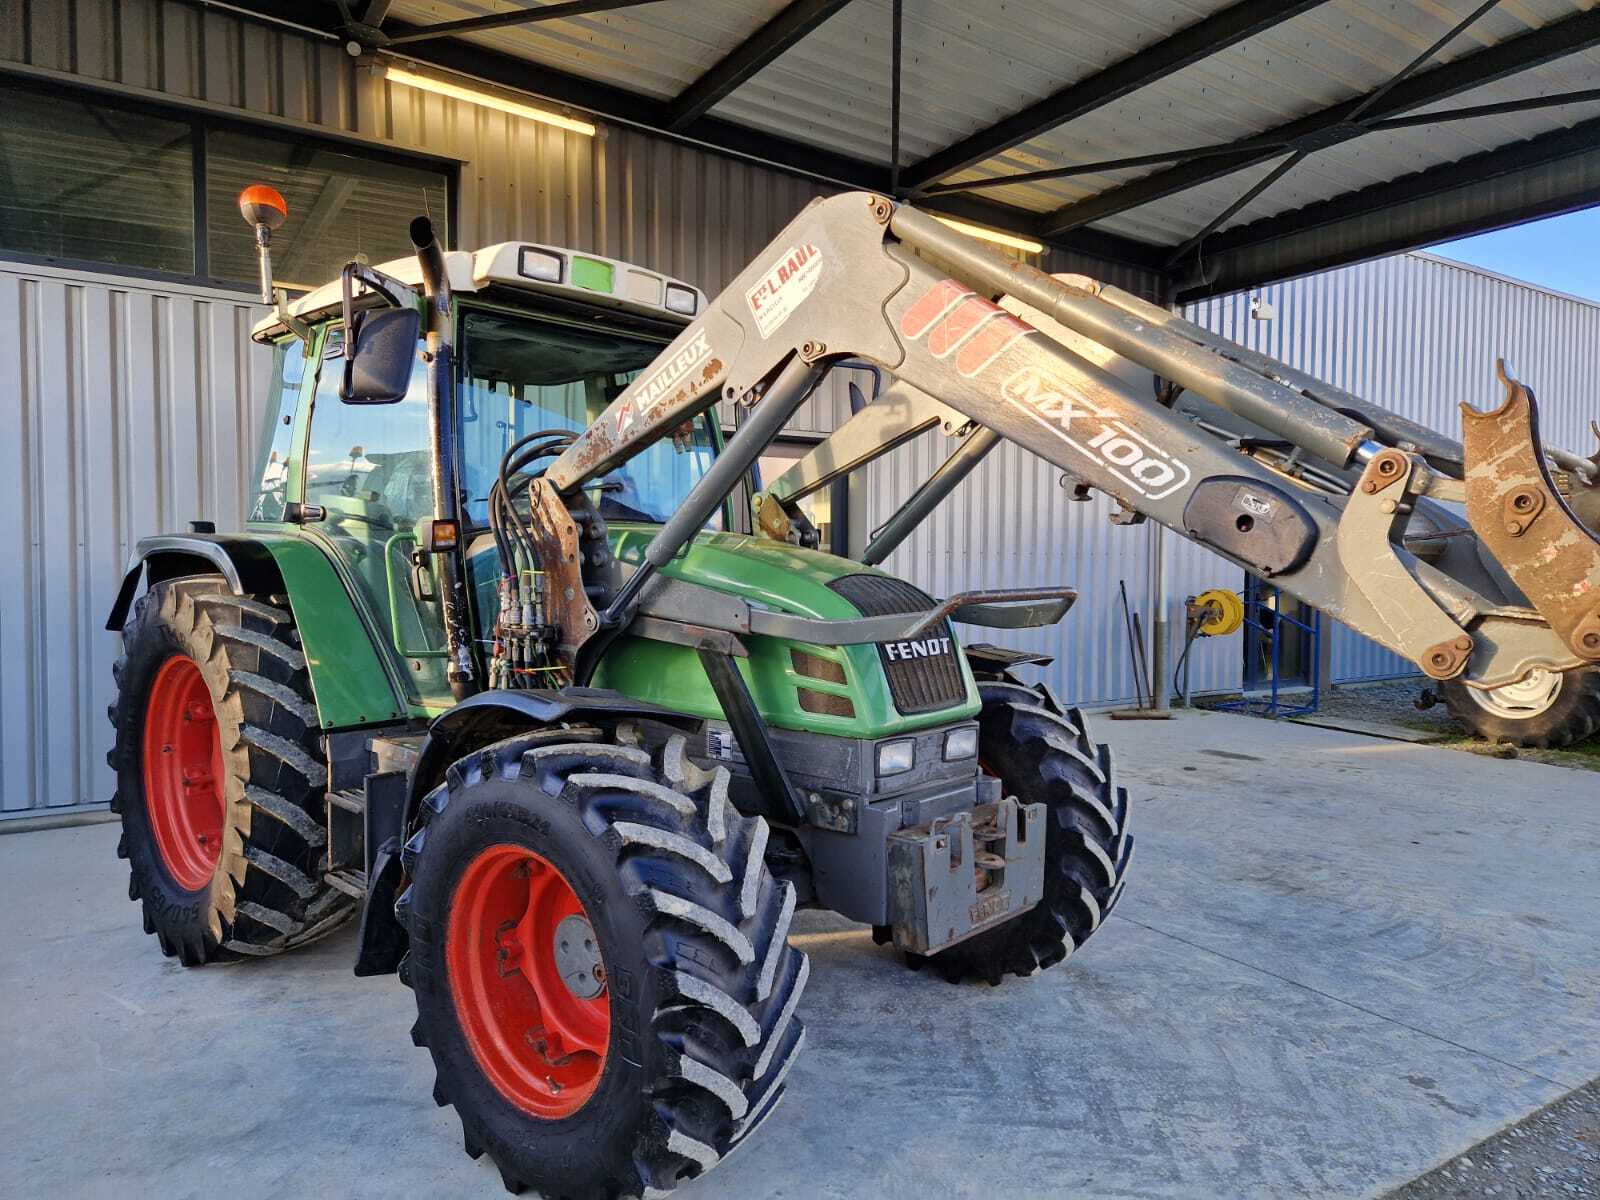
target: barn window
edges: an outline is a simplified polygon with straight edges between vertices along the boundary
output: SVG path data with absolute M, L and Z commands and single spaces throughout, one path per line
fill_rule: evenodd
M 257 267 L 254 239 L 239 217 L 235 198 L 248 182 L 267 182 L 285 196 L 290 218 L 273 239 L 275 279 L 292 291 L 329 282 L 356 255 L 374 264 L 412 253 L 407 227 L 414 216 L 428 215 L 448 246 L 453 163 L 391 152 L 382 148 L 138 101 L 77 87 L 5 83 L 0 92 L 0 256 L 117 273 L 171 277 L 254 291 Z
M 194 132 L 190 123 L 133 112 L 73 96 L 49 95 L 12 87 L 0 87 L 0 215 L 0 249 L 44 258 L 103 263 L 182 275 L 196 274 L 194 203 Z

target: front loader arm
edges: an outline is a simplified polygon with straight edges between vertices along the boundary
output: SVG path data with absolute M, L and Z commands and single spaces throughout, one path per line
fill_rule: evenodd
M 889 299 L 906 285 L 906 269 L 885 254 L 886 226 L 894 208 L 884 197 L 856 192 L 813 201 L 778 236 L 664 351 L 549 468 L 546 476 L 557 492 L 565 495 L 639 453 L 722 399 L 754 399 L 755 390 L 771 388 L 780 369 L 793 358 L 813 363 L 850 356 L 852 352 L 894 371 L 899 361 L 899 343 L 884 314 Z
M 611 626 L 626 618 L 644 584 L 697 530 L 806 397 L 828 362 L 857 358 L 886 369 L 921 397 L 912 407 L 923 415 L 950 410 L 990 434 L 1012 440 L 1122 504 L 1195 539 L 1445 679 L 1465 674 L 1487 685 L 1515 680 L 1535 665 L 1563 669 L 1580 661 L 1534 612 L 1506 605 L 1409 553 L 1400 542 L 1409 512 L 1436 479 L 1421 457 L 1374 441 L 1374 427 L 1241 362 L 1226 360 L 1178 334 L 998 254 L 915 210 L 866 193 L 847 193 L 810 204 L 550 468 L 545 481 L 566 496 L 723 399 L 760 402 L 717 462 L 657 536 L 606 616 Z M 1208 434 L 1035 327 L 1058 320 L 1336 465 L 1364 470 L 1346 502 L 1295 488 L 1273 471 Z M 987 299 L 1003 293 L 1019 300 L 1033 324 Z

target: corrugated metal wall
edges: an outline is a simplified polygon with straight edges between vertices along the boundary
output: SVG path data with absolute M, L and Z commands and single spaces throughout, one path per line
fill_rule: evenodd
M 1411 253 L 1259 288 L 1254 293 L 1273 305 L 1276 315 L 1269 321 L 1250 320 L 1250 293 L 1221 297 L 1192 306 L 1186 315 L 1201 325 L 1339 385 L 1410 418 L 1459 438 L 1461 401 L 1482 409 L 1496 406 L 1503 397 L 1493 371 L 1496 357 L 1504 357 L 1540 399 L 1542 428 L 1549 442 L 1587 454 L 1595 450 L 1588 424 L 1600 407 L 1600 304 L 1556 294 L 1430 255 Z M 1333 682 L 1415 673 L 1410 663 L 1330 621 Z
M 249 474 L 272 357 L 246 338 L 258 310 L 231 294 L 194 290 L 182 295 L 129 281 L 0 264 L 0 426 L 13 433 L 0 439 L 0 506 L 20 544 L 4 555 L 0 587 L 0 810 L 107 801 L 113 785 L 104 757 L 111 740 L 106 714 L 118 641 L 102 628 L 133 543 L 152 532 L 185 528 L 186 520 L 204 516 L 226 528 L 243 520 L 242 482 Z
M 99 628 L 129 548 L 138 537 L 197 517 L 238 521 L 268 364 L 246 335 L 257 309 L 244 296 L 0 263 L 0 401 L 10 428 L 22 431 L 0 451 L 0 487 L 28 536 L 26 553 L 7 557 L 0 610 L 0 808 L 9 811 L 103 803 L 113 786 L 103 761 L 116 639 Z M 372 79 L 334 46 L 181 3 L 135 0 L 106 5 L 35 0 L 0 6 L 0 59 L 190 101 L 395 143 L 460 160 L 456 246 L 519 238 L 576 246 L 660 268 L 716 292 L 820 187 L 808 181 L 616 128 L 593 140 Z M 1415 257 L 1270 288 L 1279 321 L 1253 325 L 1243 298 L 1207 302 L 1197 319 L 1425 420 L 1456 428 L 1445 406 L 1459 396 L 1488 403 L 1491 354 L 1508 349 L 1551 408 L 1551 426 L 1572 446 L 1594 401 L 1579 382 L 1596 377 L 1600 310 Z M 1063 696 L 1084 704 L 1125 701 L 1134 691 L 1116 584 L 1149 622 L 1158 601 L 1177 630 L 1184 596 L 1214 585 L 1240 586 L 1238 570 L 1174 535 L 1110 525 L 1104 500 L 1070 504 L 1054 469 L 1010 446 L 1001 447 L 887 565 L 934 591 L 1066 581 L 1082 588 L 1080 604 L 1060 628 L 998 639 L 1058 655 L 1047 677 Z M 875 527 L 948 452 L 933 433 L 872 469 L 855 491 Z M 1197 647 L 1194 680 L 1199 691 L 1237 687 L 1240 670 L 1237 638 Z M 1048 270 L 1086 272 L 1153 298 L 1154 278 L 1096 263 L 1051 256 Z M 849 412 L 841 385 L 806 406 L 794 427 L 824 432 Z M 1351 638 L 1337 658 L 1344 678 L 1390 668 Z M 1162 597 L 1152 597 L 1154 543 L 1162 542 Z
M 247 334 L 259 310 L 247 296 L 14 264 L 0 266 L 0 399 L 8 427 L 25 431 L 0 451 L 1 488 L 28 531 L 28 552 L 7 557 L 0 611 L 0 812 L 104 803 L 113 786 L 104 761 L 115 637 L 99 629 L 132 545 L 139 537 L 205 516 L 224 526 L 239 521 L 269 365 Z M 592 139 L 374 79 L 334 45 L 180 2 L 122 0 L 116 5 L 35 0 L 0 4 L 0 61 L 116 85 L 136 94 L 286 121 L 328 133 L 351 134 L 460 161 L 454 245 L 469 247 L 517 238 L 578 247 L 662 269 L 715 293 L 823 187 L 805 179 L 614 127 Z M 849 413 L 842 377 L 797 414 L 794 429 L 825 432 Z M 1094 263 L 1060 261 L 1051 270 L 1096 270 Z M 1146 280 L 1122 278 L 1123 285 L 1144 291 Z

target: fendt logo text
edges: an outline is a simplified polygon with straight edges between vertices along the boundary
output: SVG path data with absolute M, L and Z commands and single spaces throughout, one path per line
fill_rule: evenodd
M 1005 398 L 1083 455 L 1097 463 L 1136 492 L 1150 499 L 1161 499 L 1185 485 L 1192 476 L 1189 468 L 1122 421 L 1114 412 L 1100 408 L 1068 380 L 1056 377 L 1038 365 L 1028 364 L 1013 371 L 1000 386 Z M 899 321 L 901 334 L 912 340 L 925 339 L 928 350 L 937 358 L 953 357 L 957 371 L 970 378 L 988 369 L 1000 356 L 1037 330 L 954 280 L 946 279 L 933 286 L 907 309 Z
M 889 661 L 904 661 L 916 658 L 938 657 L 952 653 L 951 637 L 944 636 L 917 640 L 907 640 L 896 642 L 880 643 Z

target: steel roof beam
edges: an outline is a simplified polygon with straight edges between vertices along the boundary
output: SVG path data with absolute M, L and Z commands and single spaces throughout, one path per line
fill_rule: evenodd
M 1369 130 L 1376 132 L 1473 119 L 1485 116 L 1498 115 L 1600 101 L 1600 87 L 1576 91 L 1490 103 L 1392 118 L 1370 125 Z
M 1479 6 L 1412 60 L 1380 88 L 1368 93 L 1346 119 L 1346 124 L 1359 124 L 1363 133 L 1370 131 L 1371 119 L 1363 120 L 1364 115 L 1379 104 L 1383 98 L 1434 58 L 1457 37 L 1484 15 L 1498 6 L 1501 0 L 1482 0 Z M 1197 250 L 1205 239 L 1302 162 L 1321 145 L 1308 142 L 1298 148 L 1268 174 L 1178 247 L 1166 262 L 1171 269 L 1192 250 Z
M 675 130 L 684 128 L 705 114 L 750 78 L 812 32 L 830 17 L 848 4 L 851 0 L 795 0 L 699 77 L 671 102 L 667 112 L 666 127 Z
M 1061 167 L 947 184 L 932 185 L 921 192 L 924 197 L 989 190 L 1000 187 L 1039 182 L 1151 165 L 1160 165 L 1236 153 L 1248 148 L 1279 149 L 1286 145 L 1281 139 L 1268 137 L 1247 142 L 1221 143 L 1114 159 L 1092 161 Z M 1364 124 L 1369 132 L 1380 132 L 1600 101 L 1600 88 L 1596 88 L 1396 117 Z
M 1337 104 L 1245 140 L 1255 145 L 1270 140 L 1301 149 L 1322 149 L 1360 136 L 1367 131 L 1351 119 L 1358 113 L 1375 122 L 1476 88 L 1600 44 L 1600 10 L 1590 10 L 1411 76 L 1398 84 L 1379 87 L 1380 99 L 1368 106 L 1372 93 Z M 1046 236 L 1054 236 L 1236 173 L 1281 154 L 1281 150 L 1255 148 L 1186 163 L 1058 208 L 1044 218 L 1039 227 Z
M 1327 0 L 1242 0 L 1164 39 L 908 167 L 903 173 L 903 185 L 913 189 L 992 157 L 1320 5 Z
M 628 126 L 732 158 L 753 162 L 835 186 L 888 193 L 888 164 L 869 162 L 707 116 L 678 131 L 666 127 L 668 103 L 460 39 L 444 38 L 405 50 L 401 60 L 431 66 L 595 116 L 619 126 Z M 1081 230 L 1065 237 L 1037 239 L 1037 214 L 1009 205 L 966 196 L 949 196 L 922 203 L 926 209 L 1044 242 L 1052 248 L 1159 272 L 1164 250 L 1154 244 L 1097 230 Z M 248 0 L 250 7 L 230 9 L 233 16 L 293 27 L 305 34 L 345 40 L 349 34 L 331 25 L 338 14 L 318 0 Z M 388 24 L 393 33 L 403 37 L 419 28 L 397 21 Z M 181 0 L 203 8 L 206 0 Z
M 565 2 L 540 5 L 508 12 L 417 27 L 404 34 L 388 37 L 385 44 L 412 44 L 469 32 L 482 31 L 578 16 L 657 3 L 662 0 L 565 0 Z
M 1600 117 L 1507 146 L 1490 150 L 1402 177 L 1388 183 L 1354 191 L 1228 230 L 1208 240 L 1207 258 L 1224 260 L 1241 250 L 1299 238 L 1344 221 L 1373 217 L 1409 204 L 1431 200 L 1445 193 L 1590 154 L 1596 159 L 1595 179 L 1600 182 Z

